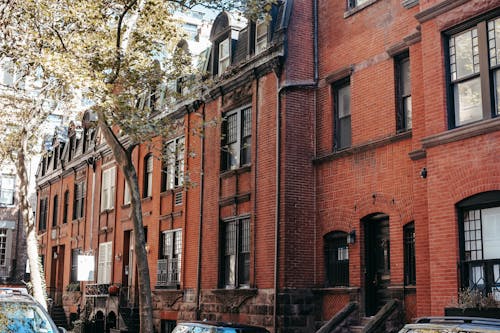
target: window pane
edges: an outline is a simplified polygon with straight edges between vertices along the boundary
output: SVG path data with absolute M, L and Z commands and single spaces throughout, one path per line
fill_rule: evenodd
M 500 259 L 500 207 L 491 208 L 482 210 L 482 214 L 483 220 L 482 219 L 483 231 L 483 242 L 484 250 L 483 248 L 484 259 Z
M 471 80 L 455 84 L 454 87 L 455 109 L 455 124 L 458 126 L 482 119 L 481 88 L 480 78 L 478 77 Z
M 405 117 L 405 121 L 406 129 L 411 129 L 412 127 L 412 100 L 410 95 L 409 97 L 405 97 L 403 100 L 403 105 Z
M 339 118 L 342 118 L 350 115 L 350 85 L 349 85 L 339 88 L 338 93 L 338 106 Z
M 479 66 L 477 28 L 473 29 L 452 37 L 454 43 L 450 43 L 450 50 L 451 64 L 456 66 L 456 73 L 452 70 L 451 72 L 453 81 L 479 72 Z
M 494 73 L 494 86 L 495 96 L 496 114 L 499 115 L 500 115 L 500 70 L 496 70 Z
M 488 35 L 490 55 L 490 65 L 493 67 L 500 64 L 500 18 L 495 19 L 495 20 L 488 22 Z

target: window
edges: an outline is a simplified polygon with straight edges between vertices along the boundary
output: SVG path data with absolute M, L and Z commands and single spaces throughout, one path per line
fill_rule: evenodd
M 223 250 L 223 283 L 226 288 L 234 288 L 242 286 L 248 286 L 250 278 L 250 218 L 239 218 L 241 219 L 230 220 L 222 222 Z
M 181 263 L 182 251 L 182 230 L 174 230 L 172 231 L 164 231 L 161 236 L 160 242 L 161 246 L 160 250 L 160 255 L 158 260 L 157 281 L 157 286 L 178 286 L 180 282 Z
M 69 190 L 66 190 L 64 194 L 63 212 L 63 224 L 66 224 L 68 221 L 69 202 Z
M 77 248 L 78 249 L 72 249 L 71 254 L 71 269 L 70 282 L 77 282 L 78 280 L 78 256 L 80 255 L 81 251 L 81 250 Z
M 374 1 L 372 0 L 347 0 L 347 9 L 349 10 L 362 5 L 371 1 Z
M 449 128 L 454 128 L 477 121 L 498 116 L 500 109 L 499 103 L 500 91 L 500 18 L 487 21 L 482 21 L 465 31 L 451 34 L 448 41 L 449 63 L 448 67 L 450 84 L 448 92 L 450 97 Z
M 14 203 L 15 187 L 15 176 L 13 175 L 2 175 L 0 179 L 0 205 L 13 205 Z
M 237 168 L 251 163 L 251 152 L 252 112 L 252 107 L 246 107 L 241 109 L 227 113 L 222 124 L 221 171 L 222 169 L 223 171 Z
M 115 192 L 115 167 L 113 167 L 103 171 L 102 176 L 101 204 L 101 211 L 109 210 L 114 208 Z
M 497 301 L 500 301 L 500 191 L 492 191 L 479 194 L 463 201 L 458 205 L 459 211 L 459 219 L 461 246 L 461 258 L 462 286 L 465 288 L 477 289 L 486 293 L 490 293 L 495 297 Z
M 85 190 L 85 184 L 84 182 L 80 182 L 75 184 L 74 191 L 73 213 L 73 220 L 75 220 L 83 217 L 84 216 L 84 212 Z
M 325 252 L 326 274 L 326 282 L 328 287 L 341 286 L 349 286 L 349 253 L 347 241 L 347 233 L 338 231 L 329 233 L 325 237 Z
M 182 186 L 184 182 L 184 137 L 179 137 L 166 143 L 165 148 L 164 154 L 166 155 L 164 159 L 162 171 L 162 183 L 161 188 L 162 192 L 168 190 L 173 189 L 177 187 Z
M 112 261 L 112 242 L 108 242 L 99 244 L 98 268 L 97 284 L 107 284 L 111 283 Z
M 149 153 L 144 159 L 144 168 L 143 189 L 143 197 L 151 197 L 152 193 L 153 170 L 153 156 Z
M 126 205 L 130 204 L 131 200 L 131 194 L 130 189 L 128 185 L 127 181 L 124 181 L 124 195 L 123 204 Z
M 259 54 L 261 52 L 267 47 L 268 33 L 268 23 L 264 20 L 260 20 L 256 22 L 255 43 L 255 54 Z
M 230 38 L 227 38 L 219 43 L 219 49 L 218 74 L 222 74 L 230 64 Z
M 412 222 L 404 226 L 403 232 L 404 242 L 404 279 L 405 285 L 416 285 L 416 272 L 415 249 L 415 232 L 414 223 Z
M 52 223 L 52 227 L 54 227 L 57 225 L 58 215 L 58 197 L 56 194 L 53 199 L 53 208 Z
M 397 114 L 396 112 L 397 131 L 400 132 L 410 130 L 412 127 L 412 107 L 411 90 L 410 67 L 409 55 L 406 53 L 395 58 L 396 86 L 396 106 Z
M 350 83 L 348 79 L 333 85 L 334 94 L 335 124 L 334 129 L 335 137 L 334 150 L 340 150 L 351 146 L 351 111 L 350 100 L 351 98 Z
M 1 228 L 0 231 L 0 266 L 6 266 L 7 262 L 7 232 L 8 230 L 4 228 Z
M 40 211 L 39 216 L 39 230 L 42 231 L 46 230 L 47 223 L 48 209 L 48 198 L 42 198 L 41 200 L 40 198 L 39 211 Z

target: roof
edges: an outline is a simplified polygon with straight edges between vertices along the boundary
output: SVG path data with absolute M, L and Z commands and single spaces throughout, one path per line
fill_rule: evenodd
M 244 324 L 238 323 L 227 322 L 205 321 L 193 321 L 191 322 L 183 322 L 178 324 L 178 326 L 182 326 L 203 327 L 209 327 L 228 328 L 232 328 L 240 330 L 244 330 L 250 332 L 267 332 L 267 330 L 263 327 Z
M 500 320 L 498 319 L 483 318 L 463 317 L 427 317 L 423 318 L 417 319 L 415 323 L 406 325 L 400 332 L 407 332 L 410 330 L 415 333 L 440 332 L 476 332 L 487 333 L 500 332 Z

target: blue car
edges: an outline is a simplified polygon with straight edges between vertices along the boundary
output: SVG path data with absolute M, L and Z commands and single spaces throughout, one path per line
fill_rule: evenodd
M 0 332 L 5 333 L 63 333 L 67 331 L 63 328 L 57 328 L 53 321 L 47 312 L 36 300 L 21 289 L 9 288 L 0 288 Z

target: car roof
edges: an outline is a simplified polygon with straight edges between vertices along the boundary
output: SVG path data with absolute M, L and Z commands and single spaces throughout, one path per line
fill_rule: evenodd
M 425 317 L 417 319 L 415 323 L 405 325 L 404 329 L 412 329 L 425 331 L 426 330 L 440 330 L 445 329 L 450 332 L 479 332 L 483 333 L 496 332 L 500 332 L 500 320 L 487 318 L 463 317 Z
M 250 330 L 254 331 L 258 330 L 263 332 L 267 331 L 264 327 L 249 325 L 246 324 L 227 322 L 209 321 L 193 321 L 189 322 L 182 322 L 177 325 L 204 327 L 209 327 L 230 328 L 234 328 L 244 330 Z

